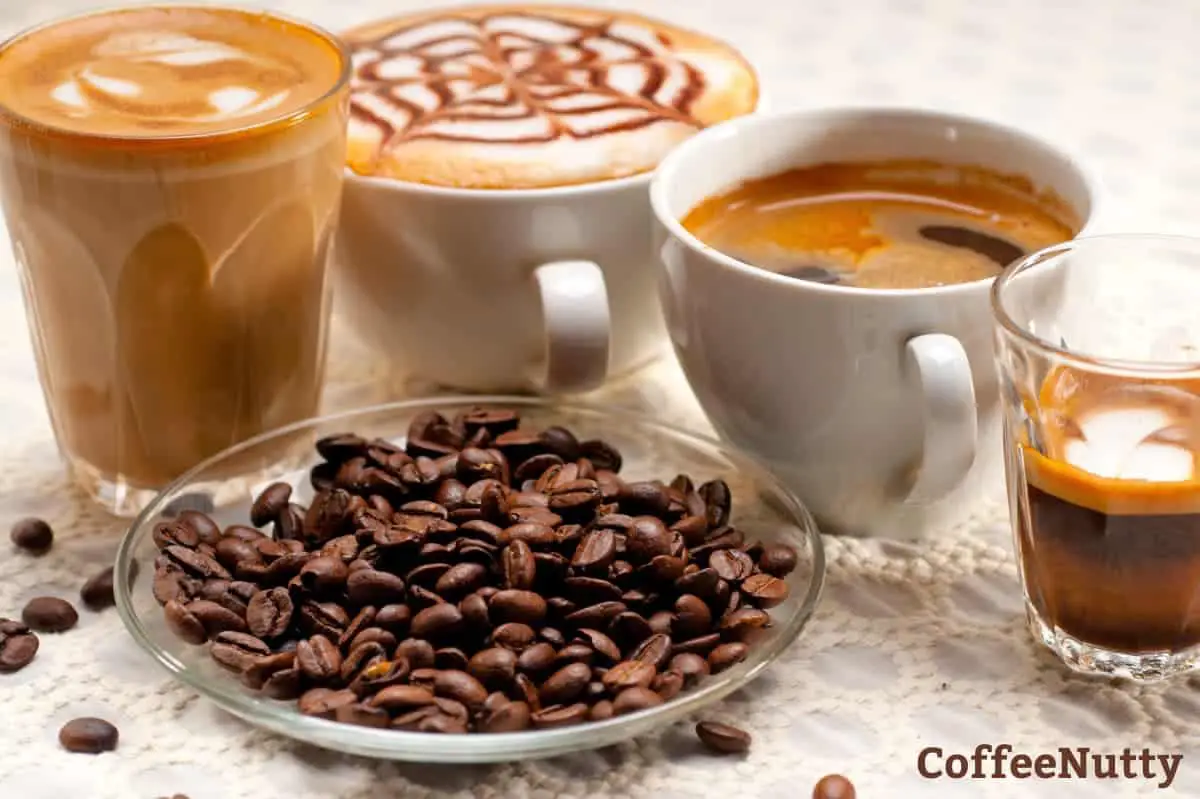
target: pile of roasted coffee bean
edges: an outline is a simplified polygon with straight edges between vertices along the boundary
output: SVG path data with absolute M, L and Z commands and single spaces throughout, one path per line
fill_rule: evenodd
M 768 610 L 786 600 L 797 554 L 790 546 L 750 542 L 730 523 L 731 491 L 718 479 L 697 486 L 684 474 L 667 482 L 623 480 L 621 453 L 601 440 L 581 440 L 561 426 L 531 431 L 512 410 L 476 409 L 451 419 L 430 412 L 413 421 L 404 446 L 347 434 L 326 437 L 315 445 L 323 461 L 310 471 L 315 496 L 307 508 L 293 502 L 289 484 L 272 484 L 254 501 L 248 524 L 221 528 L 204 514 L 187 510 L 152 530 L 158 548 L 153 589 L 172 631 L 191 644 L 208 644 L 212 658 L 250 687 L 276 699 L 295 700 L 304 714 L 365 726 L 437 733 L 498 732 L 551 728 L 601 720 L 663 704 L 708 675 L 736 665 L 771 621 Z

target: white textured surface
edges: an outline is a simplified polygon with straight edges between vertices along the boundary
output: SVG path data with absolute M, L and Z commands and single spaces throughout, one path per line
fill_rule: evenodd
M 754 796 L 766 799 L 804 799 L 819 775 L 836 770 L 852 776 L 863 799 L 954 796 L 1057 797 L 1200 796 L 1200 680 L 1143 688 L 1076 680 L 1033 646 L 1025 630 L 1003 511 L 990 506 L 962 529 L 923 545 L 830 541 L 832 566 L 827 596 L 806 636 L 765 677 L 713 714 L 745 725 L 757 738 L 748 760 L 728 761 L 700 755 L 686 728 L 604 752 L 527 765 L 451 769 L 373 764 L 300 747 L 245 726 L 171 682 L 126 639 L 115 612 L 83 613 L 79 630 L 46 637 L 34 666 L 0 680 L 0 797 L 16 799 L 148 799 L 180 791 L 195 799 L 439 796 L 481 797 Z M 1140 4 L 1121 0 L 857 0 L 660 0 L 643 8 L 680 23 L 725 35 L 756 62 L 774 107 L 880 103 L 934 106 L 1014 123 L 1061 143 L 1096 167 L 1111 194 L 1104 227 L 1200 233 L 1200 85 L 1197 81 L 1200 10 L 1192 0 Z M 0 547 L 0 615 L 15 615 L 34 592 L 74 597 L 84 575 L 109 561 L 120 526 L 96 516 L 62 478 L 36 379 L 16 276 L 5 251 L 0 282 L 0 526 L 27 513 L 47 517 L 61 534 L 53 554 L 38 561 Z M 1185 754 L 1180 776 L 1168 792 L 1140 782 L 926 782 L 915 773 L 917 752 L 932 744 L 953 752 L 1001 741 L 1031 753 L 1084 745 L 1118 752 L 1126 746 Z M 674 366 L 666 362 L 606 395 L 613 400 L 703 424 Z M 63 753 L 55 743 L 56 728 L 66 717 L 103 714 L 122 726 L 119 751 L 94 758 Z M 285 0 L 270 5 L 338 27 L 423 4 L 404 0 Z M 369 365 L 340 340 L 329 404 L 340 407 L 374 400 Z M 98 3 L 81 0 L 0 3 L 0 27 L 8 30 Z

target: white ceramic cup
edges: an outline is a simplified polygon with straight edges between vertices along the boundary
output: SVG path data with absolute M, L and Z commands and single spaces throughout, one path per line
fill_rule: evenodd
M 648 196 L 649 174 L 572 186 L 522 190 L 454 189 L 348 174 L 337 245 L 336 274 L 339 315 L 360 338 L 386 355 L 396 375 L 407 381 L 463 390 L 493 392 L 539 390 L 550 393 L 587 391 L 600 385 L 607 377 L 629 371 L 667 349 L 655 286 L 656 267 Z
M 758 115 L 715 126 L 680 145 L 659 167 L 650 188 L 661 268 L 660 291 L 669 334 L 692 389 L 719 434 L 773 467 L 829 531 L 911 538 L 957 522 L 981 492 L 1003 491 L 998 385 L 993 364 L 988 299 L 990 280 L 916 290 L 875 290 L 826 285 L 783 276 L 750 266 L 703 244 L 679 222 L 699 202 L 753 178 L 822 162 L 914 159 L 977 166 L 1027 178 L 1038 188 L 1052 190 L 1073 209 L 1084 227 L 1095 217 L 1098 194 L 1095 182 L 1070 156 L 1027 134 L 983 121 L 928 111 L 888 109 L 845 109 Z

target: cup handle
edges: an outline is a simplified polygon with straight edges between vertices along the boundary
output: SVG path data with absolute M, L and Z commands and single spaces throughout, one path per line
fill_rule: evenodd
M 600 386 L 607 377 L 611 334 L 611 321 L 608 295 L 603 273 L 596 263 L 581 260 L 549 262 L 540 266 L 533 273 L 541 295 L 546 343 L 545 374 L 541 381 L 542 389 L 552 393 L 570 393 L 587 391 Z
M 907 368 L 917 376 L 920 386 L 924 431 L 924 449 L 916 479 L 907 497 L 908 501 L 929 502 L 941 498 L 960 483 L 974 462 L 977 444 L 977 408 L 970 366 L 965 350 L 959 340 L 948 334 L 934 333 L 916 336 L 908 341 L 905 348 Z

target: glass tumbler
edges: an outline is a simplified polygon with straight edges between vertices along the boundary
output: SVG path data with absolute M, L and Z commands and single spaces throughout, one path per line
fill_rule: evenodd
M 349 56 L 337 38 L 309 25 L 266 14 L 211 6 L 117 9 L 56 22 L 23 33 L 0 47 L 0 195 L 12 242 L 43 389 L 58 444 L 72 474 L 87 493 L 117 515 L 133 515 L 163 486 L 202 460 L 248 437 L 315 415 L 322 387 L 328 315 L 327 261 L 340 207 L 347 121 Z M 77 49 L 78 75 L 53 90 L 66 98 L 82 84 L 94 116 L 40 116 L 16 84 L 20 77 L 58 68 L 64 57 L 49 45 L 72 36 L 97 38 L 95 31 L 115 31 L 90 49 Z M 269 91 L 278 99 L 296 86 L 311 87 L 311 94 L 274 114 L 217 124 L 218 108 Z M 135 101 L 103 94 L 109 85 L 131 94 L 173 98 L 171 129 L 125 122 Z M 254 51 L 255 32 L 290 41 L 295 62 Z M 102 82 L 90 75 L 135 74 L 142 83 Z M 175 18 L 197 19 L 187 36 L 175 29 Z M 243 78 L 263 84 L 254 90 L 238 84 Z M 122 123 L 110 131 L 92 118 Z M 154 24 L 169 32 L 154 40 Z M 252 42 L 240 50 L 228 42 Z
M 1075 671 L 1152 680 L 1191 670 L 1200 663 L 1200 309 L 1200 239 L 1139 235 L 1087 237 L 1043 250 L 1014 265 L 993 284 L 992 295 L 997 359 L 1005 416 L 1005 455 L 1012 524 L 1029 622 L 1034 635 Z

